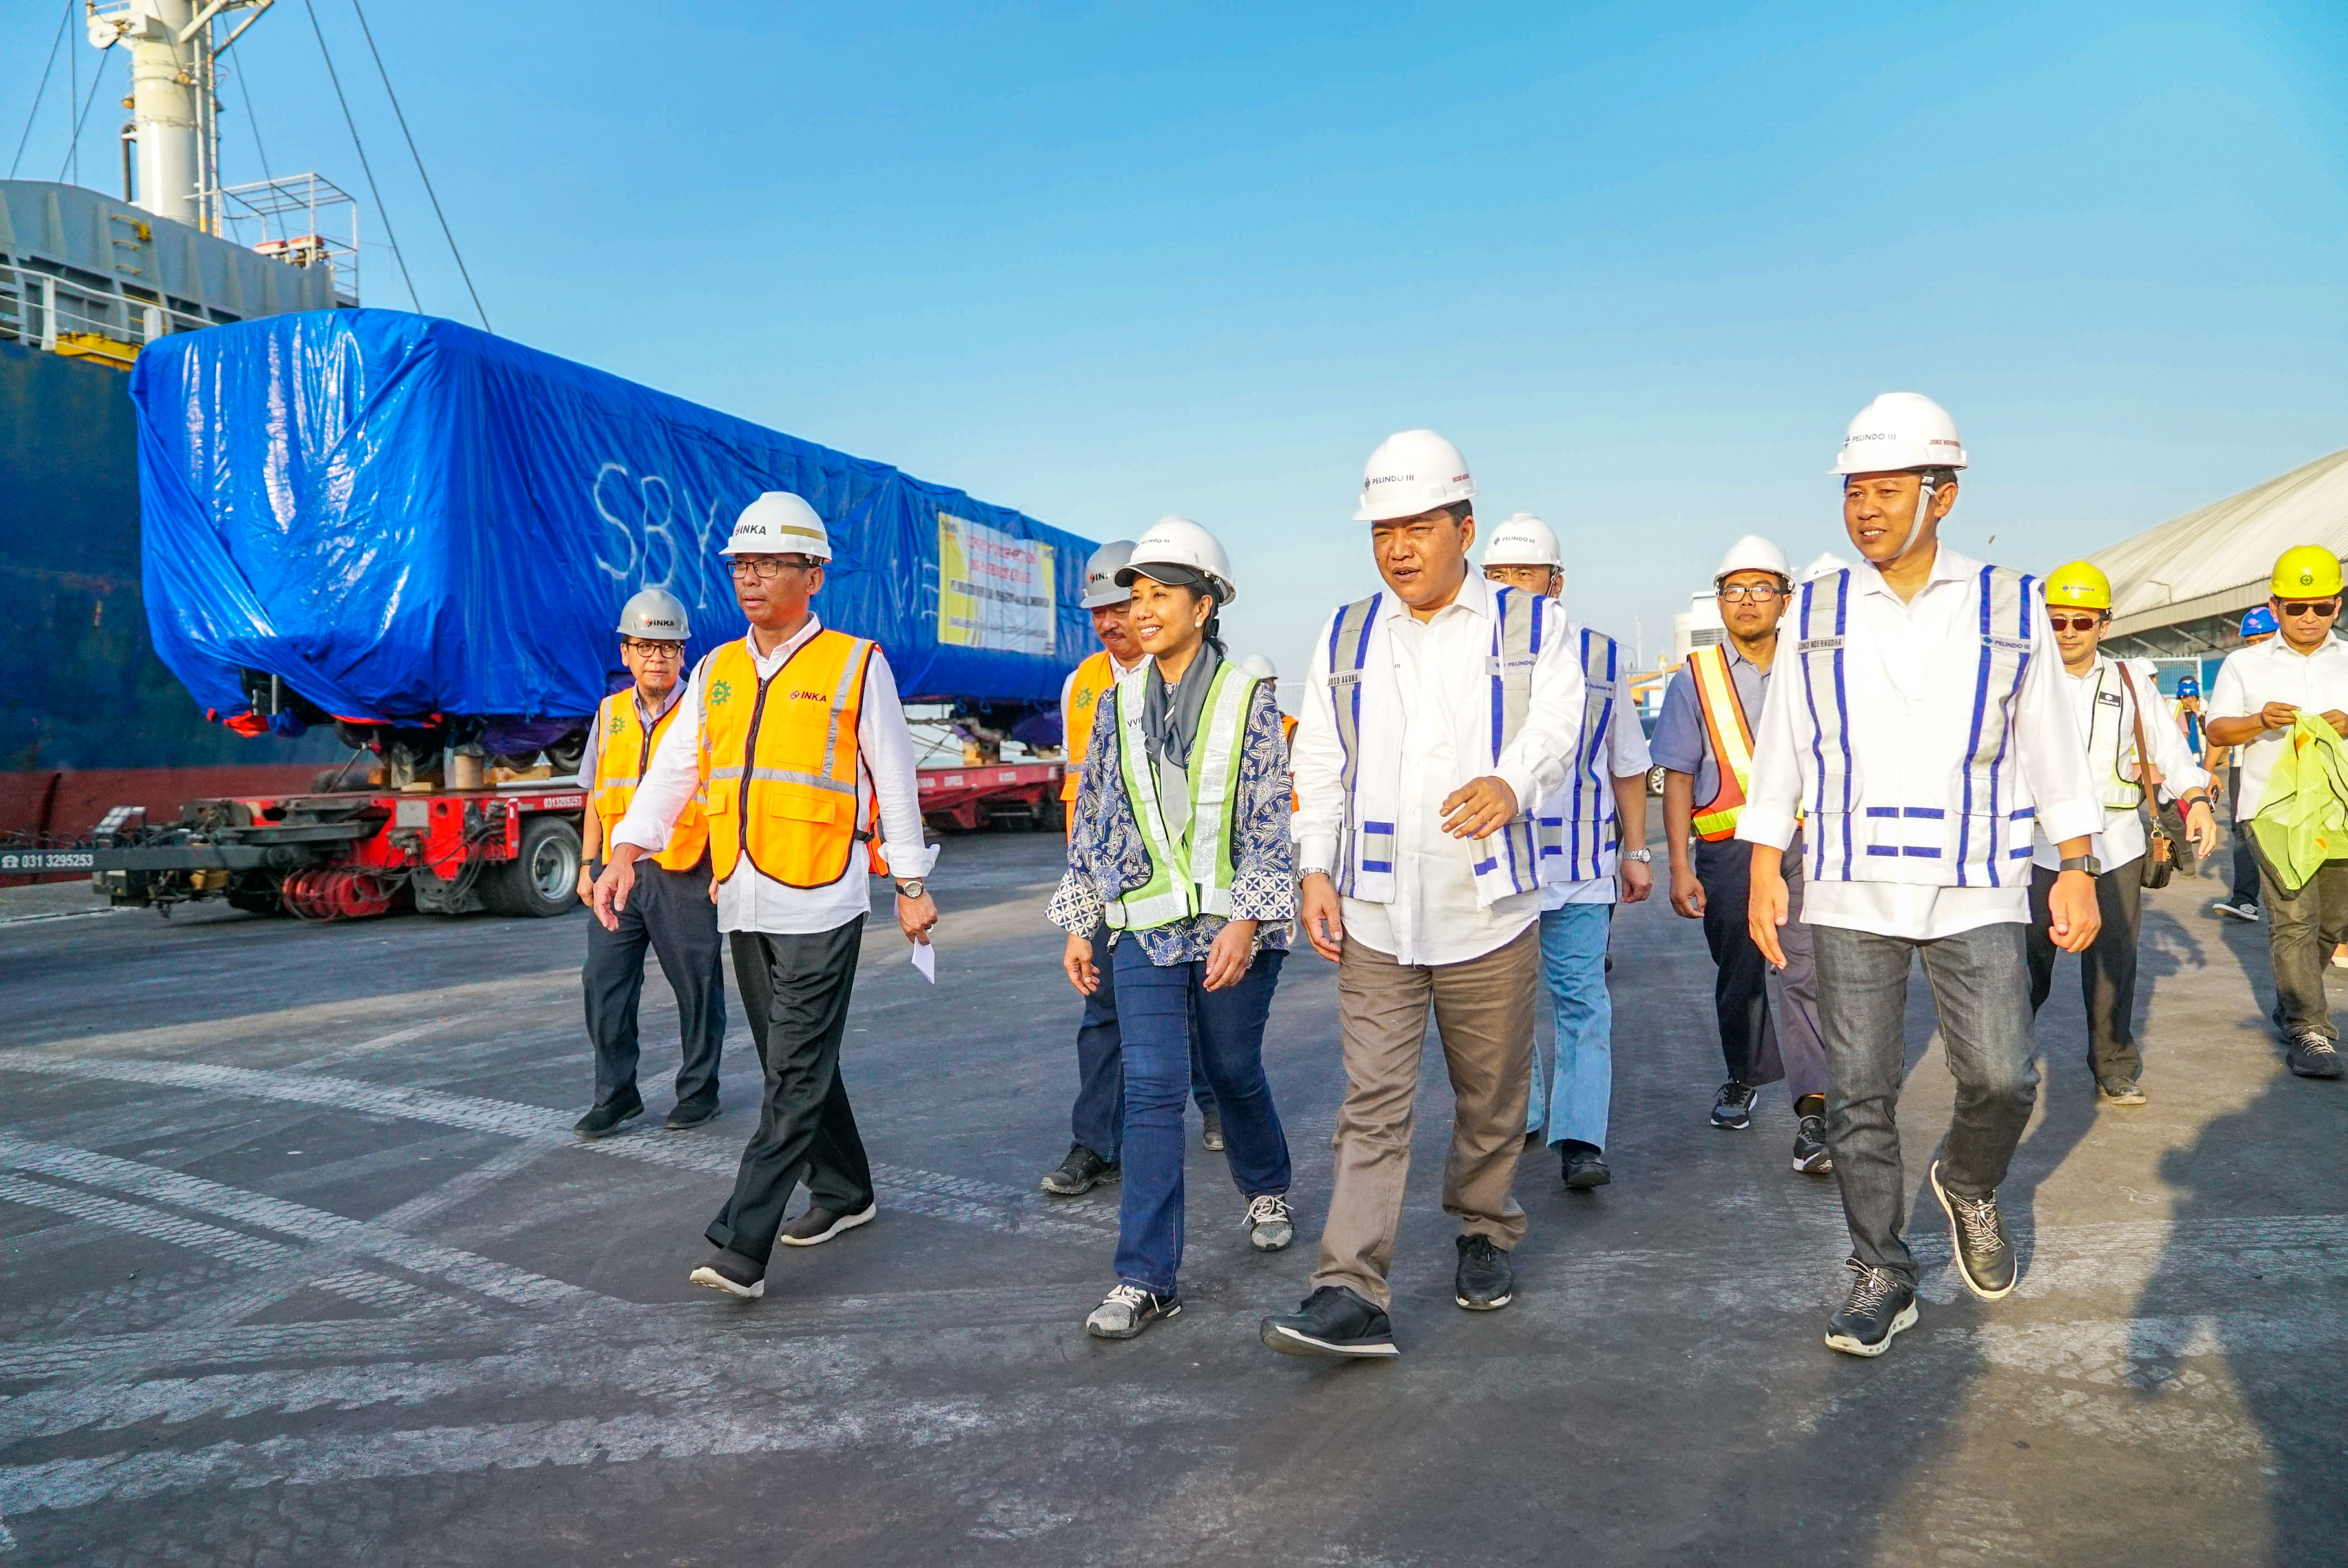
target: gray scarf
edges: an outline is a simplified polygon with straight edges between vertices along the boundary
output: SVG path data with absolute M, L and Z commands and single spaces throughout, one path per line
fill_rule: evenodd
M 1213 641 L 1203 641 L 1178 685 L 1169 688 L 1154 658 L 1149 661 L 1141 719 L 1146 755 L 1155 766 L 1169 831 L 1179 834 L 1188 825 L 1188 762 L 1197 739 L 1208 692 L 1222 660 Z

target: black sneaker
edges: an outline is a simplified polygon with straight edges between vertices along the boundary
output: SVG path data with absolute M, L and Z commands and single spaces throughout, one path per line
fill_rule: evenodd
M 1610 1184 L 1611 1174 L 1599 1149 L 1581 1141 L 1566 1140 L 1559 1145 L 1562 1184 L 1568 1191 L 1585 1191 Z
M 1346 1286 L 1317 1287 L 1303 1301 L 1297 1313 L 1267 1317 L 1261 1321 L 1260 1336 L 1266 1348 L 1282 1354 L 1303 1357 L 1385 1358 L 1396 1355 L 1388 1315 Z
M 689 1129 L 712 1120 L 720 1112 L 716 1094 L 711 1093 L 678 1102 L 664 1120 L 664 1129 L 674 1131 Z
M 1752 1110 L 1757 1092 L 1755 1087 L 1731 1080 L 1721 1087 L 1711 1113 L 1712 1125 L 1724 1130 L 1745 1130 L 1750 1128 Z
M 1222 1152 L 1226 1146 L 1222 1124 L 1219 1112 L 1203 1112 L 1203 1123 L 1201 1138 L 1203 1147 L 1210 1152 Z
M 644 1107 L 637 1091 L 632 1088 L 592 1109 L 574 1124 L 572 1131 L 582 1138 L 593 1139 L 608 1136 L 626 1122 L 643 1115 Z
M 844 1213 L 812 1204 L 799 1215 L 784 1225 L 777 1238 L 782 1245 L 793 1246 L 812 1246 L 828 1241 L 846 1231 L 870 1223 L 877 1215 L 877 1204 L 869 1202 L 861 1211 Z
M 1464 1235 L 1457 1238 L 1458 1259 L 1455 1275 L 1455 1296 L 1457 1306 L 1472 1311 L 1495 1311 L 1508 1305 L 1513 1296 L 1513 1275 L 1508 1251 L 1499 1247 L 1488 1237 L 1478 1235 Z
M 1832 1317 L 1824 1341 L 1828 1348 L 1850 1355 L 1872 1358 L 1885 1352 L 1896 1334 L 1913 1326 L 1918 1318 L 1914 1289 L 1893 1275 L 1865 1266 L 1853 1257 L 1845 1264 L 1858 1276 L 1844 1307 Z
M 1793 1146 L 1792 1168 L 1798 1173 L 1821 1175 L 1833 1173 L 1833 1162 L 1826 1141 L 1824 1117 L 1813 1114 L 1800 1117 Z
M 1123 1284 L 1110 1289 L 1103 1303 L 1086 1319 L 1086 1330 L 1094 1337 L 1110 1339 L 1128 1339 L 1137 1337 L 1153 1321 L 1179 1315 L 1183 1307 L 1176 1296 L 1159 1296 L 1139 1287 Z
M 1956 1262 L 1964 1283 L 1976 1296 L 1987 1300 L 2000 1299 L 2012 1291 L 2018 1278 L 2018 1262 L 2003 1230 L 1993 1194 L 1972 1200 L 1949 1193 L 1941 1184 L 1938 1160 L 1931 1166 L 1931 1184 L 1952 1225 Z
M 2104 1076 L 2098 1080 L 2098 1092 L 2102 1102 L 2122 1105 L 2141 1105 L 2147 1103 L 2147 1095 L 2134 1077 L 2119 1074 Z
M 1083 1194 L 1098 1184 L 1118 1180 L 1121 1167 L 1116 1163 L 1105 1160 L 1092 1150 L 1079 1143 L 1073 1145 L 1060 1165 L 1043 1178 L 1040 1184 L 1043 1191 L 1055 1195 L 1071 1196 Z
M 757 1299 L 765 1293 L 764 1265 L 729 1249 L 720 1249 L 704 1265 L 693 1271 L 689 1277 L 690 1284 L 722 1290 L 740 1299 Z
M 2302 1034 L 2291 1043 L 2287 1058 L 2290 1071 L 2306 1078 L 2339 1079 L 2348 1068 L 2344 1068 L 2334 1042 L 2322 1033 L 2312 1030 Z

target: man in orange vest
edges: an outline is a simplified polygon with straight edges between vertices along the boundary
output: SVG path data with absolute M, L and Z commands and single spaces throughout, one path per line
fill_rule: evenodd
M 870 869 L 896 876 L 895 917 L 909 942 L 926 945 L 938 914 L 922 881 L 937 851 L 925 845 L 912 743 L 887 659 L 872 641 L 824 627 L 810 608 L 832 553 L 823 519 L 798 495 L 768 491 L 744 509 L 725 550 L 750 634 L 717 648 L 697 666 L 628 812 L 612 835 L 611 861 L 594 886 L 596 917 L 615 927 L 634 887 L 637 857 L 664 845 L 690 805 L 705 817 L 718 924 L 729 936 L 736 979 L 766 1073 L 760 1124 L 744 1152 L 732 1194 L 705 1233 L 718 1250 L 689 1280 L 744 1298 L 760 1297 L 773 1245 L 816 1245 L 875 1217 L 872 1177 L 840 1071 L 840 1053 L 870 897 Z M 783 1210 L 803 1179 L 811 1205 L 786 1226 Z M 865 852 L 877 812 L 886 867 L 870 865 Z
M 726 1024 L 719 924 L 708 896 L 707 827 L 699 810 L 688 805 L 639 875 L 634 896 L 612 928 L 591 921 L 582 975 L 587 1027 L 596 1050 L 595 1102 L 572 1130 L 583 1138 L 604 1137 L 644 1112 L 637 1086 L 638 1015 L 646 948 L 656 953 L 678 1004 L 681 1059 L 667 1129 L 685 1129 L 712 1119 L 718 1112 L 718 1071 Z M 684 694 L 684 660 L 690 632 L 685 606 L 664 589 L 647 587 L 628 600 L 620 616 L 621 657 L 634 684 L 604 699 L 594 718 L 578 772 L 590 797 L 584 818 L 580 894 L 590 904 L 600 851 L 633 804 L 642 777 Z
M 1101 982 L 1086 998 L 1077 1034 L 1079 1088 L 1071 1113 L 1072 1144 L 1061 1163 L 1041 1179 L 1041 1190 L 1056 1196 L 1073 1196 L 1120 1177 L 1125 1069 L 1107 927 L 1094 936 L 1093 964 Z M 1134 552 L 1135 540 L 1115 540 L 1099 547 L 1087 560 L 1082 606 L 1088 611 L 1102 648 L 1082 661 L 1064 683 L 1061 702 L 1066 760 L 1062 787 L 1063 812 L 1073 812 L 1096 715 L 1118 680 L 1139 667 L 1145 657 L 1128 620 L 1131 590 L 1115 580 Z M 1203 1115 L 1205 1148 L 1219 1152 L 1224 1147 L 1220 1114 L 1193 1039 L 1191 1066 L 1191 1092 Z
M 1781 933 L 1787 963 L 1781 976 L 1782 1007 L 1774 1018 L 1767 992 L 1768 966 L 1750 935 L 1746 917 L 1751 845 L 1734 837 L 1752 764 L 1753 738 L 1777 647 L 1778 624 L 1788 605 L 1793 576 L 1783 552 L 1766 539 L 1747 536 L 1730 548 L 1715 576 L 1715 590 L 1725 637 L 1720 643 L 1694 649 L 1668 688 L 1649 747 L 1654 762 L 1666 769 L 1663 805 L 1671 860 L 1672 907 L 1682 917 L 1701 919 L 1716 966 L 1715 1009 L 1727 1075 L 1710 1114 L 1713 1125 L 1725 1130 L 1749 1129 L 1758 1087 L 1786 1080 L 1797 1121 L 1791 1164 L 1800 1173 L 1824 1175 L 1833 1171 L 1823 1122 L 1828 1081 L 1808 927 L 1800 922 L 1799 854 L 1786 856 L 1792 916 Z

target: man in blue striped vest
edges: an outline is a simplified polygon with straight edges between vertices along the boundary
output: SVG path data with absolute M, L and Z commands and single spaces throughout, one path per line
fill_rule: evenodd
M 1753 781 L 1735 834 L 1752 845 L 1749 917 L 1753 940 L 1779 966 L 1789 900 L 1780 857 L 1803 822 L 1806 919 L 1811 930 L 1829 1082 L 1826 1131 L 1853 1242 L 1853 1288 L 1825 1337 L 1839 1352 L 1875 1357 L 1915 1320 L 1916 1263 L 1901 1238 L 1906 1196 L 1895 1108 L 1906 1071 L 1904 1021 L 1909 971 L 1920 958 L 1932 990 L 1956 1096 L 1953 1121 L 1929 1181 L 1952 1227 L 1957 1275 L 1984 1300 L 2010 1294 L 2019 1271 L 1994 1196 L 2034 1108 L 2037 1085 L 2026 954 L 2034 836 L 2041 828 L 2061 856 L 2048 895 L 2051 940 L 2074 954 L 2092 945 L 2100 926 L 2091 836 L 2104 821 L 2037 579 L 1962 557 L 1937 539 L 1967 456 L 1947 412 L 1919 394 L 1881 395 L 1852 421 L 1834 472 L 1842 478 L 1844 523 L 1861 564 L 1801 584 L 1791 613 L 1797 644 L 1775 672 L 1756 739 Z
M 1542 967 L 1555 1014 L 1554 1062 L 1546 1092 L 1536 1068 L 1528 1116 L 1528 1137 L 1546 1130 L 1548 1143 L 1559 1152 L 1562 1181 L 1568 1190 L 1591 1190 L 1612 1180 L 1602 1155 L 1610 1112 L 1612 1005 L 1607 982 L 1608 938 L 1618 891 L 1621 902 L 1639 902 L 1652 892 L 1651 854 L 1645 845 L 1648 748 L 1639 720 L 1622 703 L 1620 683 L 1626 671 L 1617 642 L 1601 632 L 1567 623 L 1566 634 L 1585 682 L 1584 716 L 1565 784 L 1542 805 L 1537 816 L 1542 883 L 1540 924 Z M 1499 524 L 1483 555 L 1486 579 L 1561 604 L 1566 575 L 1556 535 L 1540 518 L 1519 512 Z
M 1303 923 L 1316 950 L 1336 962 L 1347 1091 L 1336 1127 L 1334 1179 L 1312 1291 L 1296 1313 L 1265 1318 L 1260 1332 L 1269 1348 L 1293 1355 L 1393 1356 L 1387 1283 L 1409 1162 L 1412 1115 L 1429 1005 L 1435 1009 L 1456 1102 L 1443 1207 L 1461 1221 L 1453 1296 L 1463 1309 L 1504 1307 L 1515 1289 L 1509 1256 L 1526 1225 L 1511 1191 L 1529 1096 L 1534 996 L 1539 983 L 1539 846 L 1531 806 L 1557 793 L 1580 734 L 1583 684 L 1554 603 L 1491 584 L 1469 569 L 1475 485 L 1455 446 L 1430 430 L 1390 436 L 1370 458 L 1356 520 L 1367 523 L 1384 590 L 1336 610 L 1316 641 L 1292 761 L 1300 804 L 1293 824 Z

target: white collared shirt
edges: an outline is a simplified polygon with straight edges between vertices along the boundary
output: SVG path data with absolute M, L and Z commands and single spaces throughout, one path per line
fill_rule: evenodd
M 2098 788 L 2104 782 L 2095 756 L 2096 734 L 2116 733 L 2116 771 L 2119 777 L 2134 778 L 2137 766 L 2136 693 L 2150 698 L 2143 717 L 2145 739 L 2153 750 L 2153 764 L 2162 780 L 2160 798 L 2172 801 L 2209 784 L 2208 776 L 2189 750 L 2172 707 L 2154 685 L 2153 668 L 2147 661 L 2128 661 L 2133 684 L 2120 677 L 2119 661 L 2101 653 L 2083 675 L 2062 672 Z M 2147 833 L 2137 807 L 2106 807 L 2104 830 L 2093 836 L 2091 851 L 2106 874 L 2142 856 L 2147 849 Z M 2034 839 L 2034 865 L 2050 870 L 2059 868 L 2060 850 L 2041 826 Z
M 1072 670 L 1064 680 L 1060 699 L 1065 737 L 1072 730 L 1070 703 L 1074 689 L 1076 671 Z M 1140 667 L 1142 661 L 1138 660 L 1132 664 L 1120 663 L 1114 654 L 1102 650 L 1112 671 L 1113 681 L 1120 680 Z M 1066 765 L 1080 768 L 1082 758 L 1068 757 Z
M 1934 802 L 1951 815 L 1962 815 L 1962 767 L 1975 702 L 1967 682 L 1982 652 L 1975 584 L 1982 564 L 1939 544 L 1931 573 L 1911 600 L 1902 601 L 1869 562 L 1854 567 L 1843 647 L 1849 735 L 1854 746 L 1853 811 L 1910 812 Z M 1805 878 L 1804 921 L 1916 940 L 1935 939 L 1989 924 L 2030 921 L 2028 877 L 1996 886 L 1942 886 L 1940 862 L 1895 856 L 1866 865 L 1869 880 Z M 2018 766 L 2013 810 L 2035 807 L 2035 822 L 2056 841 L 2092 835 L 2105 826 L 2043 600 L 2032 596 L 2030 660 L 2011 712 Z M 1753 774 L 1735 837 L 1782 848 L 1792 840 L 1814 765 L 1798 742 L 1795 709 L 1803 683 L 1789 676 L 1772 680 L 1756 732 Z
M 1473 868 L 1481 851 L 1476 843 L 1443 832 L 1442 799 L 1475 778 L 1496 774 L 1509 784 L 1523 810 L 1557 791 L 1579 741 L 1583 680 L 1570 638 L 1549 638 L 1535 656 L 1525 722 L 1492 766 L 1467 737 L 1489 712 L 1495 587 L 1471 570 L 1454 602 L 1422 623 L 1389 591 L 1380 602 L 1403 717 L 1402 792 L 1396 822 L 1395 899 L 1391 906 L 1344 897 L 1341 916 L 1350 937 L 1408 966 L 1468 962 L 1512 940 L 1540 916 L 1540 890 L 1502 897 L 1479 909 Z M 1300 805 L 1292 825 L 1300 875 L 1332 871 L 1346 812 L 1341 749 L 1331 697 L 1329 641 L 1326 626 L 1315 646 L 1291 757 Z
M 2211 690 L 2208 706 L 2209 719 L 2257 717 L 2267 702 L 2284 702 L 2310 713 L 2348 710 L 2348 643 L 2330 636 L 2311 653 L 2302 655 L 2279 635 L 2257 645 L 2237 649 L 2225 658 Z M 2253 818 L 2263 803 L 2265 785 L 2291 730 L 2269 730 L 2237 747 L 2240 774 L 2236 811 L 2242 822 Z
M 1606 753 L 1596 769 L 1602 789 L 1611 789 L 1611 780 L 1643 776 L 1652 766 L 1647 740 L 1635 706 L 1627 702 L 1627 686 L 1619 688 L 1604 745 Z M 1544 913 L 1580 904 L 1612 904 L 1619 901 L 1619 850 L 1610 845 L 1601 851 L 1601 863 L 1607 867 L 1605 874 L 1593 879 L 1544 884 L 1540 890 L 1540 908 Z M 1561 788 L 1544 804 L 1544 815 L 1555 815 L 1567 807 L 1570 790 Z M 1581 627 L 1574 623 L 1568 628 L 1566 641 L 1570 647 L 1579 648 Z M 1578 744 L 1567 775 L 1583 765 Z
M 869 821 L 873 801 L 879 801 L 883 853 L 896 878 L 926 876 L 939 848 L 925 845 L 912 742 L 886 657 L 876 646 L 867 667 L 858 723 L 858 824 Z M 865 856 L 852 850 L 846 871 L 832 885 L 808 889 L 788 887 L 762 875 L 744 856 L 718 890 L 717 909 L 720 929 L 796 936 L 830 931 L 870 911 L 870 881 Z M 663 735 L 629 810 L 612 839 L 656 852 L 700 784 L 700 667 L 685 686 L 682 710 Z M 803 628 L 769 655 L 760 655 L 754 637 L 743 640 L 761 682 L 771 679 L 821 628 L 812 613 Z

